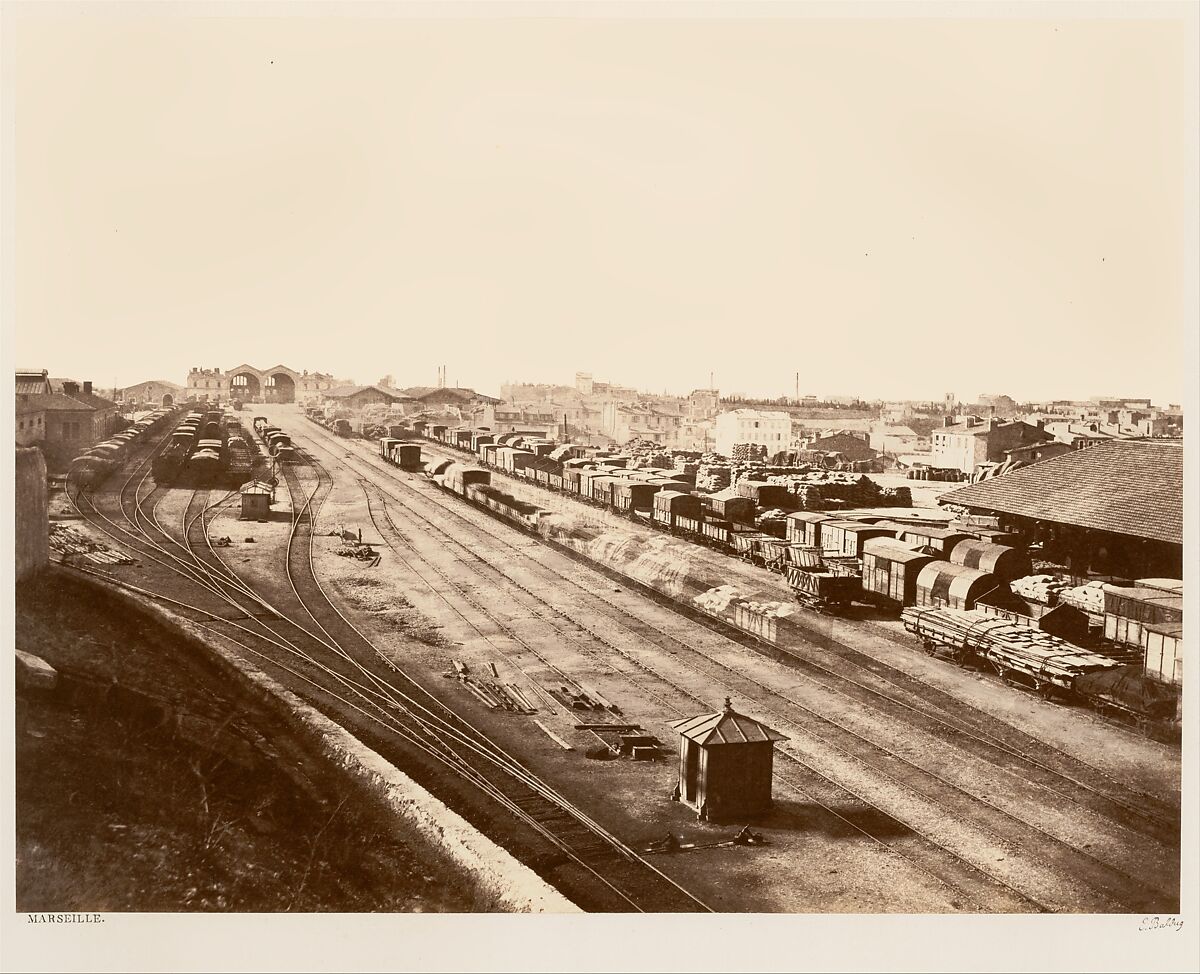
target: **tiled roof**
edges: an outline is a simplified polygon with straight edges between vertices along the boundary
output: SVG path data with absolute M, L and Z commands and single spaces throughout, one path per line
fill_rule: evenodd
M 750 718 L 735 712 L 727 706 L 723 712 L 701 715 L 674 722 L 670 725 L 683 736 L 701 745 L 709 746 L 721 744 L 733 744 L 788 740 L 785 736 Z
M 101 410 L 106 409 L 116 409 L 116 404 L 112 401 L 95 394 L 80 391 L 76 393 L 66 394 L 70 397 L 95 409 Z
M 1183 508 L 1183 441 L 1118 440 L 1048 459 L 994 478 L 942 494 L 938 501 L 1108 532 L 1182 544 Z
M 17 414 L 42 411 L 64 411 L 89 412 L 94 411 L 91 406 L 74 398 L 59 393 L 21 394 L 17 396 L 16 410 Z
M 364 391 L 372 390 L 388 397 L 395 401 L 403 401 L 411 399 L 409 395 L 397 389 L 387 389 L 377 385 L 355 386 L 340 386 L 326 391 L 323 394 L 328 398 L 346 398 Z

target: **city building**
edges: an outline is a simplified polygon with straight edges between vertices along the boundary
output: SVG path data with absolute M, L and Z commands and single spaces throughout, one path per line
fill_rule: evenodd
M 921 438 L 912 428 L 906 425 L 895 425 L 887 423 L 872 424 L 869 434 L 869 444 L 872 448 L 880 453 L 895 455 L 910 453 L 917 450 Z
M 228 369 L 194 367 L 189 371 L 185 387 L 187 398 L 219 402 L 235 399 L 245 402 L 294 402 L 314 399 L 334 388 L 351 384 L 325 373 L 298 371 L 281 364 L 268 369 L 260 369 L 245 363 Z
M 149 406 L 173 406 L 180 397 L 183 387 L 164 380 L 150 380 L 115 390 L 114 394 L 125 403 L 145 404 Z
M 873 459 L 878 455 L 878 451 L 869 446 L 867 434 L 843 430 L 832 430 L 801 442 L 801 450 L 840 454 L 843 461 L 854 462 Z
M 768 455 L 788 449 L 792 439 L 791 418 L 787 412 L 741 408 L 719 414 L 715 420 L 716 453 L 731 456 L 735 444 L 754 444 L 766 447 Z
M 496 433 L 523 433 L 552 438 L 558 438 L 561 432 L 559 422 L 552 410 L 543 411 L 543 407 L 515 407 L 487 402 L 475 416 L 475 426 Z
M 677 407 L 668 406 L 659 402 L 638 401 L 629 405 L 613 401 L 606 404 L 603 411 L 602 432 L 622 444 L 634 439 L 650 440 L 665 445 L 673 445 L 684 417 Z
M 1025 445 L 1052 440 L 1053 436 L 1038 425 L 1031 425 L 1021 421 L 1006 422 L 998 418 L 984 419 L 972 415 L 955 422 L 952 417 L 946 417 L 943 427 L 934 431 L 931 438 L 932 465 L 936 468 L 958 470 L 968 474 L 973 473 L 979 464 L 990 462 L 1003 462 L 1007 451 Z
M 43 452 L 48 469 L 56 473 L 65 470 L 72 459 L 88 448 L 110 437 L 122 423 L 115 403 L 92 392 L 92 382 L 49 377 L 47 370 L 37 371 L 24 370 L 16 373 L 15 438 L 19 446 L 36 447 Z

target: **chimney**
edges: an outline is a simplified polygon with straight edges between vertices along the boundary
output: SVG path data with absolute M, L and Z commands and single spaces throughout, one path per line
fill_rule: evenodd
M 79 393 L 79 386 L 77 382 L 68 380 L 63 382 L 63 393 L 71 397 Z
M 1040 418 L 1036 420 L 1036 428 L 1039 430 L 1044 430 L 1045 426 L 1045 418 Z
M 1000 426 L 1002 421 L 998 417 L 993 417 L 989 419 L 989 430 L 994 430 Z
M 85 380 L 83 383 L 83 390 L 85 394 L 92 394 L 92 380 Z
M 944 428 L 954 425 L 954 417 L 948 415 L 944 417 L 943 424 Z
M 972 428 L 978 425 L 978 418 L 972 415 L 966 417 L 965 420 L 966 425 L 968 428 Z

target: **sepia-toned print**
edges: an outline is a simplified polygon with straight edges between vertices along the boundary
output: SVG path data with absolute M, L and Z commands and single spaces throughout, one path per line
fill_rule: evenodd
M 1184 221 L 1190 221 L 1185 16 L 1091 16 L 1038 4 L 939 15 L 775 5 L 721 15 L 700 5 L 563 5 L 176 5 L 6 9 L 11 264 L 15 445 L 15 910 L 27 936 L 55 926 L 103 938 L 121 914 L 695 914 L 726 914 L 1112 917 L 1148 951 L 1185 935 L 1184 698 L 1186 326 Z

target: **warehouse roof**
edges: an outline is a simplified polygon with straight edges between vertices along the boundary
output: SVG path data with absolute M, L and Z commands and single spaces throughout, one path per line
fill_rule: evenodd
M 1183 444 L 1177 440 L 1117 440 L 1042 461 L 994 478 L 947 492 L 938 501 L 1119 534 L 1182 544 L 1183 504 Z
M 701 715 L 673 722 L 671 726 L 683 736 L 702 745 L 749 743 L 787 740 L 787 737 L 759 722 L 733 711 L 730 700 L 726 698 L 725 709 L 720 712 Z
M 326 398 L 339 399 L 348 398 L 361 392 L 372 390 L 377 392 L 394 401 L 404 401 L 412 398 L 399 390 L 383 388 L 377 385 L 360 386 L 348 385 L 327 390 L 323 393 Z

